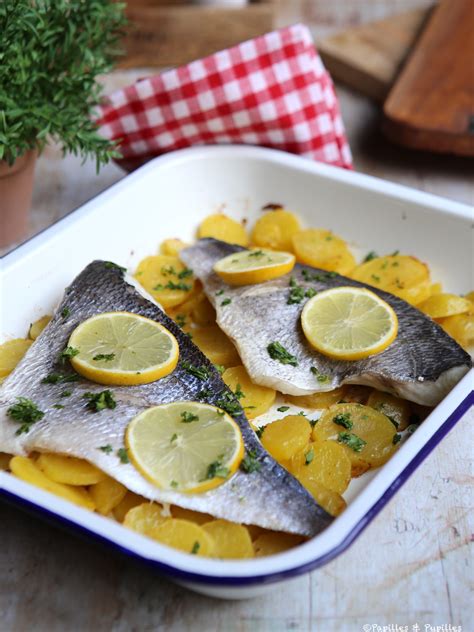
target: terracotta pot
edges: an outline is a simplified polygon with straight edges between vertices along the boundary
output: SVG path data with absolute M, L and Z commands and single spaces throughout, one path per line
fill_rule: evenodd
M 36 150 L 31 150 L 16 160 L 11 167 L 5 161 L 0 161 L 0 247 L 4 247 L 21 240 L 27 234 L 29 219 L 29 211 L 31 203 L 34 177 L 34 171 L 37 154 Z

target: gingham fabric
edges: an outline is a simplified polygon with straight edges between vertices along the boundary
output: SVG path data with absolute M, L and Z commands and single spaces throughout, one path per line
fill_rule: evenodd
M 119 161 L 126 169 L 132 169 L 160 154 L 185 147 L 208 144 L 249 144 L 276 148 L 342 167 L 351 168 L 351 156 L 331 79 L 314 47 L 309 29 L 299 24 L 272 32 L 180 67 L 140 81 L 112 94 L 100 108 L 98 116 L 99 132 L 105 137 L 119 141 L 123 158 Z

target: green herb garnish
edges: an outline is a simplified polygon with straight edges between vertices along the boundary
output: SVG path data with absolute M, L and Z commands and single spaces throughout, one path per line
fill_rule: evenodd
M 16 422 L 21 423 L 20 427 L 15 434 L 20 435 L 29 432 L 32 425 L 43 418 L 45 413 L 39 409 L 37 405 L 32 401 L 23 397 L 17 397 L 17 403 L 7 409 L 7 415 Z
M 244 472 L 249 473 L 255 472 L 261 470 L 261 463 L 257 459 L 257 450 L 247 450 L 245 456 L 241 462 L 240 467 Z
M 260 440 L 265 430 L 265 426 L 261 426 L 261 427 L 256 428 L 255 433 Z
M 105 362 L 112 361 L 115 357 L 115 353 L 103 354 L 102 353 L 96 355 L 92 358 L 94 362 L 95 361 L 107 361 Z
M 70 314 L 70 309 L 67 307 L 66 307 L 61 311 L 61 315 L 63 318 L 67 318 Z
M 239 383 L 236 385 L 236 389 L 234 393 L 236 398 L 240 400 L 241 399 L 245 397 L 245 393 L 241 390 L 241 386 Z
M 212 391 L 211 390 L 206 388 L 207 389 L 202 389 L 198 392 L 196 397 L 200 400 L 207 399 L 212 395 Z
M 352 433 L 344 432 L 340 432 L 338 435 L 338 442 L 346 445 L 354 451 L 357 452 L 361 452 L 367 442 L 356 435 Z
M 261 250 L 255 250 L 257 251 L 253 251 L 248 254 L 249 257 L 261 257 L 265 255 L 265 253 Z
M 197 554 L 200 548 L 200 545 L 199 541 L 195 541 L 191 550 L 191 554 L 195 555 L 196 554 Z
M 337 276 L 336 272 L 329 271 L 327 272 L 320 272 L 316 273 L 309 270 L 303 269 L 301 272 L 302 276 L 307 282 L 314 281 L 320 282 L 324 282 Z
M 182 314 L 178 314 L 176 317 L 176 322 L 180 328 L 184 328 L 184 327 L 186 324 L 186 316 Z
M 191 290 L 191 286 L 183 282 L 176 283 L 170 280 L 166 285 L 160 284 L 156 285 L 152 290 L 159 291 L 166 289 L 173 290 L 178 290 L 187 291 Z
M 315 449 L 311 448 L 305 453 L 305 465 L 308 465 L 313 461 L 314 457 L 314 450 Z
M 333 417 L 333 422 L 338 425 L 342 426 L 347 429 L 352 429 L 353 425 L 353 423 L 350 418 L 351 418 L 351 414 L 349 413 L 340 413 Z
M 183 411 L 181 414 L 182 423 L 188 423 L 199 420 L 199 416 L 188 411 Z
M 328 374 L 323 374 L 314 366 L 310 368 L 311 373 L 314 374 L 318 382 L 322 383 L 326 383 L 330 380 L 330 376 L 326 375 Z
M 402 435 L 398 433 L 395 433 L 392 440 L 392 444 L 395 445 L 399 443 L 401 441 Z
M 173 488 L 177 488 L 178 486 L 178 485 L 177 481 L 173 480 L 170 482 L 170 486 Z
M 177 433 L 174 433 L 171 438 L 170 440 L 170 444 L 171 444 L 175 441 L 176 441 L 178 437 Z
M 220 305 L 222 306 L 226 306 L 230 304 L 231 304 L 232 300 L 233 299 L 227 298 L 223 300 Z
M 193 275 L 193 270 L 188 268 L 184 268 L 183 270 L 178 273 L 178 278 L 181 279 L 187 278 Z
M 60 363 L 64 363 L 79 354 L 79 350 L 76 348 L 69 346 L 67 346 L 60 354 L 58 359 Z
M 218 459 L 210 464 L 207 469 L 206 479 L 221 478 L 226 478 L 229 476 L 230 472 L 229 468 L 223 466 L 221 461 Z
M 124 273 L 128 270 L 126 268 L 115 263 L 110 261 L 106 261 L 105 263 L 105 267 L 108 269 L 116 269 L 123 273 Z
M 290 407 L 288 406 L 281 406 L 277 408 L 278 413 L 279 412 L 283 412 L 281 413 L 288 411 Z
M 287 364 L 295 367 L 298 366 L 298 361 L 296 357 L 291 354 L 278 342 L 271 342 L 267 347 L 268 353 L 272 359 L 276 360 L 283 364 Z
M 98 449 L 105 453 L 105 454 L 109 454 L 113 451 L 113 447 L 109 444 L 106 445 L 102 446 L 101 445 Z
M 210 376 L 210 370 L 205 366 L 200 366 L 198 367 L 186 361 L 182 361 L 181 366 L 187 373 L 203 381 L 207 380 Z
M 42 381 L 42 383 L 49 384 L 57 384 L 73 382 L 79 380 L 79 375 L 74 373 L 72 374 L 52 373 L 45 377 Z
M 222 296 L 224 294 L 225 290 L 223 289 L 220 290 L 215 293 L 215 296 Z
M 220 398 L 215 402 L 215 406 L 221 409 L 226 412 L 231 416 L 236 415 L 241 413 L 241 408 L 240 404 L 236 400 L 234 395 L 226 391 L 221 393 Z
M 129 461 L 128 452 L 126 448 L 119 448 L 117 451 L 117 455 L 119 459 L 122 464 L 127 464 L 131 461 Z
M 380 281 L 380 276 L 373 274 L 372 273 L 371 277 L 375 282 L 379 283 Z
M 72 393 L 72 391 L 70 390 L 65 390 L 61 392 L 60 397 L 69 397 Z
M 221 376 L 223 374 L 225 370 L 225 366 L 217 364 L 213 364 L 214 367 Z
M 64 405 L 57 403 L 53 405 L 53 408 L 58 409 L 63 409 L 64 407 Z
M 365 257 L 363 260 L 363 263 L 368 262 L 376 258 L 378 258 L 379 255 L 374 251 L 370 251 Z
M 89 392 L 84 394 L 83 397 L 88 400 L 87 407 L 94 412 L 99 412 L 107 408 L 110 409 L 116 409 L 116 402 L 111 391 L 107 389 L 99 393 L 91 393 Z

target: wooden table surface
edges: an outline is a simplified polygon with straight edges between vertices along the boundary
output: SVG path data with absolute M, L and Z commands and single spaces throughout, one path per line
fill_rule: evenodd
M 429 626 L 446 626 L 435 632 L 455 632 L 447 626 L 462 626 L 463 632 L 474 630 L 472 600 L 472 455 L 474 415 L 472 409 L 429 457 L 348 551 L 321 569 L 275 589 L 266 596 L 239 602 L 218 601 L 190 593 L 126 560 L 103 551 L 4 504 L 0 504 L 0 520 L 3 545 L 0 550 L 0 631 L 91 631 L 142 632 L 152 630 L 179 632 L 183 630 L 237 632 L 321 631 L 326 632 L 378 631 L 376 626 L 393 626 L 382 632 L 404 632 L 400 626 L 408 626 L 407 631 L 433 631 Z M 460 159 L 417 154 L 391 146 L 378 133 L 378 110 L 371 102 L 339 86 L 338 93 L 357 170 L 467 203 L 473 203 L 472 163 Z M 39 160 L 33 204 L 32 235 L 124 176 L 119 168 L 111 164 L 96 177 L 93 164 L 80 165 L 80 161 L 71 157 L 62 160 L 58 149 L 51 146 Z M 428 4 L 422 1 L 389 0 L 350 0 L 346 4 L 333 0 L 331 12 L 322 0 L 295 0 L 291 10 L 282 11 L 283 21 L 301 17 L 311 24 L 321 14 L 327 20 L 314 31 L 334 30 L 335 20 L 351 22 L 382 17 L 389 12 Z M 145 71 L 127 71 L 106 78 L 107 90 L 130 82 Z

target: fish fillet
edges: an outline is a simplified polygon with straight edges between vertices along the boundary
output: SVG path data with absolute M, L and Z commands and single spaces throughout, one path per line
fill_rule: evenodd
M 431 319 L 404 301 L 388 293 L 339 275 L 297 264 L 291 274 L 261 284 L 233 287 L 226 284 L 213 271 L 214 264 L 220 259 L 243 248 L 212 239 L 202 239 L 192 246 L 180 251 L 180 257 L 202 282 L 207 296 L 216 309 L 218 326 L 232 339 L 251 378 L 258 384 L 274 388 L 286 394 L 302 395 L 331 390 L 343 384 L 355 384 L 368 385 L 418 403 L 430 406 L 436 405 L 471 367 L 471 357 Z M 300 286 L 318 291 L 339 286 L 368 287 L 392 306 L 399 318 L 399 332 L 395 341 L 382 353 L 359 361 L 339 361 L 326 357 L 309 346 L 301 327 L 300 318 L 306 299 L 297 304 L 287 305 L 290 290 L 289 281 L 292 276 Z M 287 351 L 297 358 L 298 366 L 285 365 L 269 357 L 267 346 L 273 342 L 280 342 Z M 320 375 L 327 376 L 326 381 L 318 381 L 310 367 L 315 367 Z
M 0 451 L 20 455 L 34 451 L 55 452 L 86 459 L 133 491 L 147 498 L 184 507 L 236 522 L 305 535 L 315 535 L 331 523 L 331 518 L 299 483 L 266 453 L 250 427 L 242 411 L 234 417 L 241 430 L 246 449 L 255 451 L 261 469 L 248 474 L 240 470 L 221 486 L 205 493 L 187 494 L 161 490 L 143 477 L 132 464 L 122 464 L 116 453 L 124 444 L 124 433 L 129 422 L 139 413 L 151 406 L 176 401 L 197 401 L 200 390 L 209 389 L 210 394 L 201 400 L 213 405 L 225 394 L 238 403 L 213 366 L 173 321 L 161 310 L 145 298 L 131 285 L 126 282 L 120 269 L 104 262 L 96 261 L 87 266 L 67 289 L 54 317 L 0 389 Z M 45 384 L 41 381 L 52 372 L 65 370 L 57 365 L 58 356 L 65 347 L 72 331 L 81 322 L 92 315 L 110 311 L 125 311 L 137 313 L 161 323 L 174 334 L 180 346 L 180 360 L 208 368 L 209 378 L 203 381 L 191 375 L 179 364 L 173 373 L 151 384 L 127 387 L 110 387 L 118 404 L 114 410 L 105 409 L 97 413 L 89 411 L 83 396 L 87 392 L 97 393 L 107 388 L 84 379 L 65 384 Z M 27 397 L 46 415 L 33 425 L 27 434 L 16 435 L 18 424 L 8 417 L 7 411 L 18 397 Z M 114 450 L 107 455 L 98 448 L 109 443 Z M 59 397 L 65 389 L 73 391 L 68 399 Z M 65 407 L 59 410 L 53 406 L 59 402 Z M 70 314 L 63 318 L 65 308 Z M 66 373 L 73 373 L 68 367 Z

